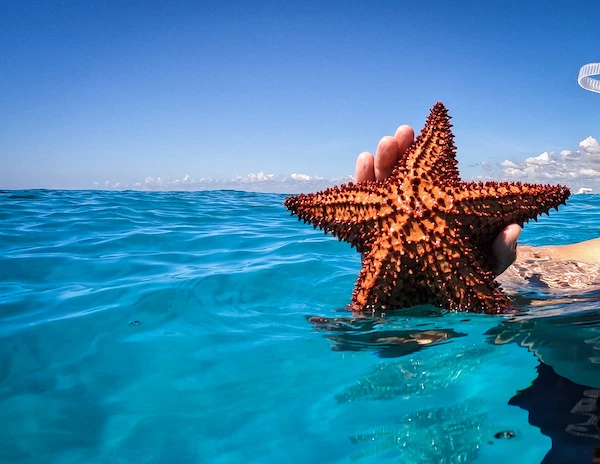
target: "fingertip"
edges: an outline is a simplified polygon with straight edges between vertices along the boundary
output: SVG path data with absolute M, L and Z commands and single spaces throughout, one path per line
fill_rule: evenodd
M 356 182 L 360 182 L 372 180 L 375 180 L 374 159 L 373 155 L 368 152 L 363 152 L 358 155 L 355 168 L 355 178 Z
M 375 176 L 377 180 L 383 180 L 389 177 L 398 158 L 398 143 L 395 137 L 389 136 L 385 136 L 380 139 L 377 148 L 376 155 L 374 160 Z
M 495 238 L 493 245 L 493 251 L 497 262 L 495 272 L 498 275 L 505 271 L 516 260 L 517 252 L 517 242 L 522 229 L 518 224 L 511 224 L 502 230 L 502 232 Z
M 399 153 L 404 153 L 409 146 L 413 143 L 414 139 L 414 131 L 412 127 L 408 125 L 402 125 L 397 128 L 394 137 L 398 141 Z
M 500 234 L 503 238 L 506 247 L 513 251 L 516 251 L 517 242 L 520 235 L 523 229 L 517 224 L 511 224 L 504 229 Z

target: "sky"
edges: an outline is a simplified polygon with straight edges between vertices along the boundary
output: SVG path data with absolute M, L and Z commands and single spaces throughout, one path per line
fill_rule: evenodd
M 443 101 L 452 114 L 459 167 L 463 180 L 516 180 L 565 184 L 575 189 L 588 185 L 600 193 L 600 95 L 586 91 L 576 84 L 580 66 L 600 60 L 600 3 L 593 1 L 368 1 L 218 1 L 34 1 L 0 2 L 0 189 L 136 189 L 147 190 L 221 188 L 289 192 L 350 180 L 358 152 L 375 150 L 378 139 L 407 123 L 419 131 L 435 101 Z

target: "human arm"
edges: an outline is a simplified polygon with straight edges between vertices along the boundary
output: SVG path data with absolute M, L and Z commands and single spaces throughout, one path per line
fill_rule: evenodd
M 594 264 L 600 264 L 600 237 L 582 242 L 575 243 L 567 245 L 543 246 L 537 247 L 533 247 L 538 253 L 542 253 L 555 260 L 564 261 L 573 261 Z

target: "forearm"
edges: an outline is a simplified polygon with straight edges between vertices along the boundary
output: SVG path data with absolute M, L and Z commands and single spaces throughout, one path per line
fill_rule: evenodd
M 521 292 L 523 288 L 530 288 L 540 292 L 552 292 L 565 295 L 580 294 L 584 291 L 596 290 L 600 288 L 600 255 L 598 251 L 600 244 L 600 238 L 590 241 L 571 245 L 559 246 L 547 246 L 537 247 L 525 245 L 519 245 L 517 251 L 517 259 L 498 279 L 503 288 L 516 292 Z
M 593 264 L 600 264 L 600 237 L 587 241 L 568 245 L 546 246 L 535 247 L 531 246 L 519 245 L 517 249 L 517 262 L 521 259 L 549 259 L 561 261 L 574 261 Z

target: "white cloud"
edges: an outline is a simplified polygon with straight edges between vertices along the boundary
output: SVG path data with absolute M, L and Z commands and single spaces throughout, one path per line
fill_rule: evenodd
M 600 146 L 595 138 L 588 137 L 579 143 L 579 150 L 562 150 L 558 154 L 547 151 L 533 157 L 528 157 L 523 160 L 505 160 L 489 170 L 496 178 L 500 177 L 504 180 L 518 180 L 526 182 L 545 183 L 561 183 L 571 187 L 576 190 L 582 185 L 591 186 L 596 190 L 600 190 Z
M 217 180 L 205 177 L 197 179 L 187 175 L 180 179 L 174 179 L 162 177 L 154 178 L 150 176 L 146 177 L 143 183 L 139 182 L 128 184 L 118 182 L 114 184 L 108 181 L 104 183 L 103 189 L 128 189 L 154 191 L 179 190 L 212 190 L 227 189 L 279 193 L 294 193 L 315 191 L 355 180 L 350 176 L 333 179 L 326 179 L 320 176 L 295 173 L 289 176 L 283 176 L 262 172 L 252 173 L 243 176 L 237 175 L 233 179 L 225 180 Z M 94 185 L 97 189 L 101 185 L 95 181 Z
M 295 180 L 300 181 L 323 180 L 323 177 L 317 176 L 309 176 L 311 175 L 293 173 L 290 177 Z
M 500 165 L 503 167 L 513 169 L 520 167 L 515 163 L 509 160 L 505 160 L 500 163 Z
M 571 150 L 562 150 L 560 153 L 560 157 L 563 159 L 565 159 L 572 155 L 578 153 Z
M 580 148 L 585 152 L 591 154 L 600 154 L 600 147 L 596 139 L 590 136 L 585 139 L 579 143 Z
M 525 163 L 532 165 L 537 165 L 541 166 L 546 165 L 550 163 L 550 158 L 553 154 L 554 153 L 545 152 L 536 157 L 532 157 L 525 159 Z
M 600 176 L 600 171 L 594 169 L 586 168 L 581 168 L 583 169 L 579 169 L 578 173 L 582 176 L 589 177 L 596 177 Z
M 262 172 L 260 172 L 256 174 L 252 173 L 248 174 L 245 178 L 239 178 L 244 182 L 262 182 L 274 180 L 275 177 L 274 174 L 267 174 L 261 171 Z

